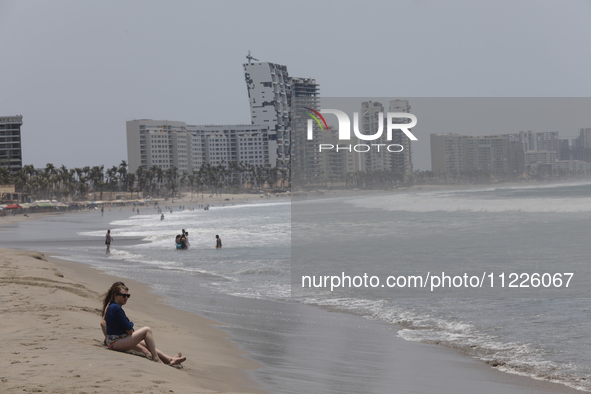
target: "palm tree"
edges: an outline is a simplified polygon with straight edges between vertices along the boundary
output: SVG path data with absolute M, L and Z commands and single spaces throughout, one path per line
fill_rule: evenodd
M 137 180 L 137 189 L 143 193 L 144 193 L 144 191 L 146 180 L 146 174 L 143 168 L 144 167 L 139 166 L 135 173 L 135 176 Z
M 119 166 L 117 171 L 119 175 L 119 179 L 121 184 L 125 186 L 123 187 L 126 188 L 128 183 L 127 180 L 127 168 L 128 166 L 126 161 L 122 160 Z
M 164 170 L 160 167 L 154 166 L 155 168 L 155 175 L 157 184 L 159 189 L 160 189 L 163 183 L 164 179 Z
M 179 184 L 179 188 L 181 195 L 183 187 L 187 184 L 188 179 L 188 175 L 187 171 L 183 171 L 180 177 Z
M 167 189 L 172 192 L 171 193 L 172 202 L 174 202 L 174 196 L 178 186 L 177 181 L 179 173 L 178 172 L 178 168 L 174 167 L 172 167 L 166 170 L 165 175 L 166 179 L 166 183 Z
M 133 173 L 129 173 L 126 177 L 127 182 L 126 189 L 130 191 L 131 193 L 131 199 L 133 199 L 133 194 L 134 190 L 137 191 L 137 188 L 134 188 L 134 186 L 136 179 L 136 175 Z
M 96 200 L 96 190 L 98 189 L 100 193 L 99 199 L 102 200 L 102 195 L 104 183 L 104 174 L 103 176 L 104 165 L 99 166 L 93 166 L 91 170 L 89 175 L 91 182 L 92 180 L 94 195 L 94 200 Z
M 57 182 L 56 177 L 57 171 L 55 167 L 52 163 L 47 163 L 44 172 L 44 176 L 47 181 L 47 187 L 46 192 L 49 199 L 52 200 L 54 195 L 55 187 L 55 183 Z
M 111 168 L 106 170 L 106 174 L 108 189 L 112 192 L 117 190 L 118 189 L 117 178 L 117 168 L 116 166 L 112 166 Z

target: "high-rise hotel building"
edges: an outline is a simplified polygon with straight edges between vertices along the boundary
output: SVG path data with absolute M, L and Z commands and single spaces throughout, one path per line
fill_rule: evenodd
M 127 121 L 127 138 L 128 166 L 130 171 L 134 172 L 140 167 L 147 169 L 153 166 L 156 166 L 165 170 L 170 168 L 175 167 L 182 171 L 188 171 L 189 156 L 187 142 L 189 137 L 187 131 L 186 123 L 177 121 L 142 119 L 140 120 Z
M 383 131 L 381 137 L 371 143 L 385 145 L 396 144 L 402 147 L 402 151 L 394 153 L 390 152 L 385 149 L 359 153 L 359 170 L 367 172 L 386 170 L 393 170 L 405 179 L 412 175 L 413 171 L 412 158 L 411 141 L 401 130 L 394 130 L 392 134 L 392 141 L 387 140 L 387 118 L 384 106 L 379 102 L 362 102 L 360 118 L 361 128 L 361 133 L 365 135 L 370 135 L 375 134 L 380 127 L 380 118 Z M 403 113 L 409 113 L 411 108 L 408 101 L 396 99 L 389 102 L 389 107 L 388 112 Z M 401 124 L 410 122 L 408 118 L 395 118 L 392 122 Z
M 18 115 L 19 116 L 6 116 L 0 117 L 0 167 L 6 167 L 12 172 L 16 172 L 22 168 L 21 130 L 22 123 L 22 116 Z
M 292 85 L 291 110 L 291 139 L 289 148 L 291 163 L 291 169 L 295 174 L 299 173 L 300 181 L 304 181 L 307 177 L 311 177 L 320 171 L 323 171 L 322 156 L 318 151 L 318 145 L 324 136 L 318 129 L 316 122 L 312 123 L 313 130 L 312 139 L 308 140 L 308 124 L 310 109 L 321 111 L 320 107 L 319 86 L 314 79 L 308 78 L 291 78 Z

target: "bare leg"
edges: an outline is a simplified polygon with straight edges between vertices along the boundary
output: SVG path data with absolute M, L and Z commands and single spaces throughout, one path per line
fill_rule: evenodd
M 143 353 L 147 356 L 151 356 L 146 344 L 145 345 L 145 341 L 142 341 L 132 349 Z M 163 363 L 167 364 L 171 362 L 173 358 L 167 355 L 158 349 L 156 349 L 158 356 Z M 175 356 L 175 357 L 179 357 L 180 353 Z
M 142 353 L 147 357 L 151 357 L 151 355 L 144 342 L 142 340 L 142 342 L 135 346 L 135 347 L 131 349 Z
M 140 342 L 144 341 L 145 345 L 149 352 L 153 361 L 160 362 L 153 335 L 152 330 L 148 327 L 143 327 L 130 335 L 115 342 L 112 347 L 114 350 L 123 351 L 127 351 L 132 349 L 136 347 Z
M 182 357 L 182 353 L 178 353 L 173 357 L 168 356 L 158 349 L 156 349 L 158 353 L 158 355 L 160 359 L 163 363 L 171 365 L 175 365 L 180 364 L 186 360 L 186 357 Z
M 181 353 L 177 353 L 174 357 L 170 359 L 170 362 L 168 362 L 168 365 L 178 365 L 182 363 L 186 360 L 186 357 L 182 357 L 182 355 Z
M 156 349 L 159 359 L 164 363 L 170 365 L 175 365 L 180 364 L 186 360 L 186 357 L 182 357 L 182 355 L 179 351 L 175 356 L 171 357 L 167 355 L 158 349 Z M 142 353 L 148 357 L 151 357 L 151 354 L 147 347 L 145 341 L 142 341 L 136 345 L 133 349 L 134 350 Z

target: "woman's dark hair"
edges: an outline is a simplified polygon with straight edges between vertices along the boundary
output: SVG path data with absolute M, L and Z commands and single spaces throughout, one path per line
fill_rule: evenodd
M 107 308 L 113 301 L 114 303 L 114 296 L 118 293 L 119 293 L 123 290 L 127 291 L 129 290 L 125 285 L 123 282 L 115 282 L 111 287 L 106 294 L 103 295 L 102 301 L 103 305 L 102 312 L 102 316 L 104 317 Z

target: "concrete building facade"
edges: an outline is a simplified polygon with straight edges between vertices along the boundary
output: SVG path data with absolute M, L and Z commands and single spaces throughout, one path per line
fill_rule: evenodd
M 289 168 L 290 156 L 291 124 L 291 104 L 292 84 L 286 66 L 265 62 L 243 64 L 251 112 L 251 124 L 256 125 L 269 126 L 269 156 L 274 165 L 282 169 Z
M 147 169 L 153 166 L 156 166 L 164 170 L 175 167 L 182 171 L 189 171 L 189 154 L 187 144 L 188 139 L 187 126 L 185 122 L 162 120 L 141 119 L 126 122 L 127 147 L 128 155 L 128 168 L 130 172 L 134 172 L 140 167 Z
M 314 131 L 312 140 L 308 140 L 307 132 L 309 116 L 308 115 L 309 111 L 307 108 L 320 111 L 320 107 L 319 86 L 314 79 L 308 78 L 292 78 L 291 119 L 292 128 L 291 133 L 290 151 L 291 163 L 290 169 L 297 173 L 299 172 L 304 178 L 319 171 L 321 166 L 319 153 L 317 147 L 322 137 L 322 133 L 314 121 L 312 125 Z
M 202 125 L 198 126 L 188 125 L 188 132 L 191 136 L 191 169 L 197 169 L 203 164 L 217 165 L 222 164 L 227 165 L 232 162 L 242 163 L 269 168 L 273 166 L 270 160 L 269 149 L 269 127 L 264 125 Z
M 380 102 L 363 102 L 361 108 L 360 117 L 360 132 L 365 135 L 374 135 L 380 127 L 380 122 L 382 129 L 382 135 L 370 143 L 387 145 L 396 144 L 402 146 L 402 151 L 398 152 L 389 152 L 384 148 L 379 150 L 372 150 L 368 152 L 362 152 L 358 153 L 360 166 L 359 171 L 368 171 L 391 170 L 397 173 L 402 177 L 407 178 L 413 173 L 411 141 L 401 130 L 394 130 L 392 134 L 392 140 L 387 140 L 387 112 L 398 113 L 410 113 L 411 108 L 407 100 L 391 100 L 387 111 Z M 407 123 L 411 120 L 407 118 L 394 118 L 393 123 Z
M 430 134 L 432 170 L 435 174 L 455 175 L 468 171 L 489 171 L 494 174 L 506 176 L 513 174 L 518 175 L 523 172 L 525 162 L 523 144 L 519 141 L 513 141 L 505 135 L 485 136 L 465 136 L 450 133 Z
M 14 116 L 6 116 L 0 117 L 0 167 L 6 167 L 11 172 L 19 171 L 22 167 L 22 156 L 21 133 L 21 127 L 23 123 L 21 114 Z
M 128 165 L 129 171 L 134 172 L 140 167 L 146 170 L 153 166 L 166 170 L 175 167 L 182 173 L 197 170 L 204 164 L 218 165 L 223 164 L 227 165 L 231 162 L 243 163 L 267 168 L 271 167 L 270 156 L 268 152 L 269 140 L 269 127 L 260 125 L 188 125 L 184 122 L 177 121 L 141 119 L 127 122 L 127 135 Z

